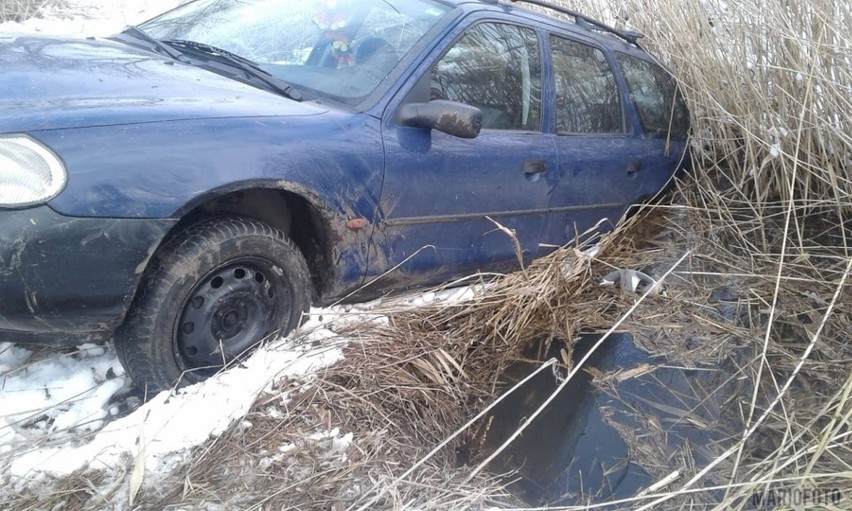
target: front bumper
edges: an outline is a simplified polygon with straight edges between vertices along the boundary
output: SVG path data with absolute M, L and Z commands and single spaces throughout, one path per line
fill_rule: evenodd
M 71 344 L 83 341 L 98 341 L 107 338 L 124 319 L 148 261 L 174 222 L 170 219 L 121 219 L 64 217 L 46 206 L 26 210 L 0 211 L 0 341 L 51 344 Z

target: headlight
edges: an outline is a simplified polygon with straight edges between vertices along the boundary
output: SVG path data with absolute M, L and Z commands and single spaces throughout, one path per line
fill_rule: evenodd
M 0 135 L 0 207 L 22 207 L 46 203 L 60 193 L 66 184 L 67 176 L 63 163 L 52 151 L 27 135 Z

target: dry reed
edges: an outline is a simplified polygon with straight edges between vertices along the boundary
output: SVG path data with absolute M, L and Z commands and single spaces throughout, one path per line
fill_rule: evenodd
M 20 22 L 33 17 L 37 15 L 41 9 L 50 4 L 54 4 L 58 0 L 3 0 L 0 3 L 0 22 L 13 21 Z

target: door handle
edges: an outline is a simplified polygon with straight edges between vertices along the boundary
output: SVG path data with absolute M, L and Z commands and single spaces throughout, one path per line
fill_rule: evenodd
M 523 163 L 523 172 L 528 175 L 535 174 L 539 174 L 543 173 L 547 171 L 547 164 L 546 160 L 528 160 Z
M 637 160 L 633 160 L 628 163 L 626 170 L 628 177 L 633 177 L 642 169 L 642 165 L 641 161 Z

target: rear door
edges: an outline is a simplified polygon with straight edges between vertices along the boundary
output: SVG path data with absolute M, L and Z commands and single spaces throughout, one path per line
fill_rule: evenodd
M 444 49 L 436 49 L 420 76 L 414 77 L 405 98 L 389 108 L 383 125 L 386 165 L 380 208 L 384 216 L 374 241 L 375 255 L 371 256 L 370 275 L 375 277 L 394 267 L 393 281 L 397 285 L 440 281 L 481 270 L 508 270 L 517 266 L 519 252 L 526 261 L 539 254 L 539 238 L 546 219 L 549 198 L 546 174 L 555 171 L 557 162 L 554 136 L 542 133 L 542 60 L 540 36 L 531 28 L 506 22 L 482 21 L 450 35 Z M 454 101 L 478 107 L 483 111 L 483 129 L 476 139 L 462 139 L 433 130 L 400 126 L 394 119 L 399 105 L 411 102 L 419 103 L 437 99 Z
M 665 184 L 675 169 L 690 164 L 686 159 L 687 139 L 689 128 L 689 114 L 678 88 L 676 79 L 666 70 L 646 57 L 643 58 L 625 53 L 617 52 L 615 54 L 624 76 L 630 98 L 635 107 L 636 117 L 634 121 L 638 131 L 642 133 L 643 146 L 633 157 L 641 161 L 642 176 L 639 193 L 643 196 L 655 195 Z
M 551 216 L 542 237 L 542 243 L 551 247 L 560 246 L 581 236 L 590 237 L 595 233 L 610 230 L 623 214 L 627 206 L 638 197 L 642 178 L 642 160 L 636 156 L 643 143 L 632 129 L 625 105 L 626 101 L 607 54 L 593 43 L 557 34 L 549 34 L 548 51 L 552 64 L 552 85 L 554 89 L 554 112 L 559 175 L 550 200 Z

